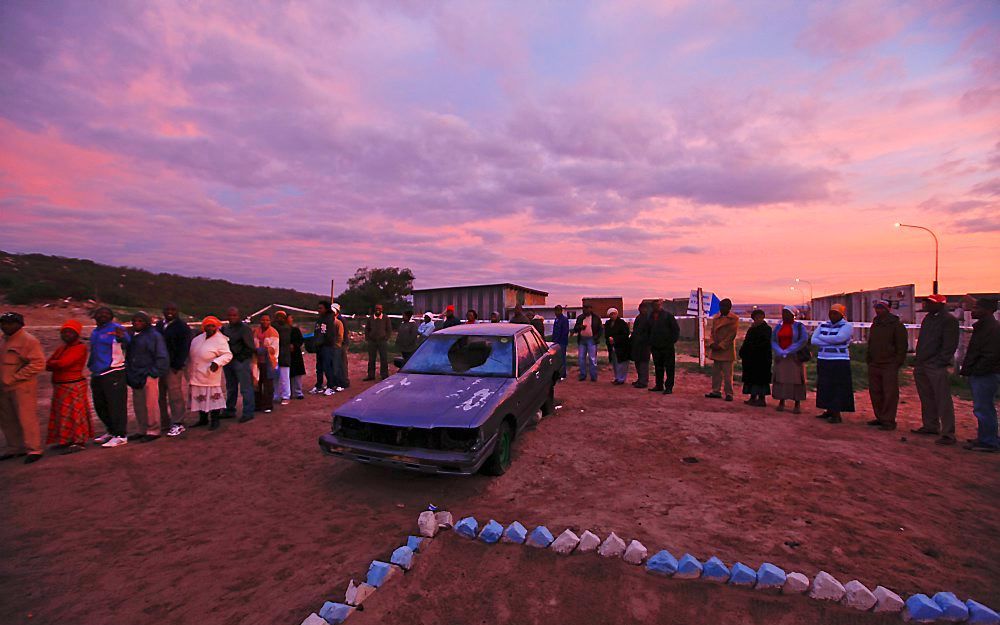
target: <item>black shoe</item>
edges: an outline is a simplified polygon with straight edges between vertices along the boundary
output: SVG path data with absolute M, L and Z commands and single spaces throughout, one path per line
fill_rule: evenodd
M 668 388 L 663 390 L 663 394 L 668 395 L 672 394 L 673 392 L 673 390 Z
M 646 384 L 642 384 L 637 381 L 637 382 L 632 383 L 632 386 L 635 388 L 646 388 L 647 386 Z
M 200 417 L 198 422 L 189 427 L 193 428 L 200 427 L 204 427 L 209 425 L 209 421 L 208 417 L 200 418 L 202 417 Z
M 935 440 L 935 443 L 939 445 L 953 445 L 957 442 L 955 438 L 951 436 L 942 436 Z
M 6 453 L 0 456 L 0 461 L 12 459 L 18 457 L 22 457 L 26 455 L 25 453 Z
M 717 392 L 712 392 L 704 394 L 706 398 L 716 399 L 720 399 L 722 398 L 722 394 Z
M 254 419 L 254 415 L 245 415 L 241 417 L 240 417 L 238 421 L 240 423 L 245 423 L 250 421 Z
M 832 424 L 838 424 L 842 423 L 842 417 L 838 415 L 832 415 L 827 418 L 828 422 Z
M 896 423 L 893 423 L 889 424 L 879 424 L 879 429 L 885 431 L 892 431 L 897 429 L 897 425 Z
M 923 435 L 933 435 L 937 436 L 939 434 L 938 431 L 934 430 L 921 426 L 920 428 L 911 429 L 911 433 Z
M 734 401 L 734 399 L 732 395 L 726 395 L 723 401 L 730 402 Z
M 820 419 L 829 419 L 831 415 L 829 412 L 824 412 L 820 414 L 815 416 L 815 418 Z
M 868 427 L 869 426 L 876 427 L 882 425 L 881 421 L 877 419 L 874 419 L 867 422 Z
M 664 390 L 662 386 L 655 386 L 648 389 L 651 392 L 663 392 L 663 390 Z
M 964 445 L 964 449 L 972 451 L 976 451 L 988 453 L 995 453 L 1000 451 L 1000 448 L 994 447 L 989 446 L 981 444 L 977 442 Z
M 136 441 L 141 439 L 147 435 L 139 433 L 133 433 L 135 434 L 130 434 L 126 437 L 129 442 Z
M 145 435 L 139 439 L 139 442 L 143 443 L 147 443 L 152 442 L 160 438 L 160 435 Z
M 210 421 L 209 430 L 211 431 L 218 430 L 221 424 L 219 420 L 218 419 L 214 419 Z
M 42 459 L 43 455 L 40 453 L 35 454 L 29 454 L 25 457 L 24 464 L 31 464 L 36 462 Z
M 81 443 L 71 444 L 64 448 L 62 452 L 63 455 L 71 454 L 85 450 L 85 445 Z

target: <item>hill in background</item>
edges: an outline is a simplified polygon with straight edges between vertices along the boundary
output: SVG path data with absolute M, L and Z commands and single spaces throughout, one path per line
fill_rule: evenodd
M 29 304 L 57 299 L 94 300 L 111 306 L 157 310 L 166 302 L 175 302 L 181 310 L 190 315 L 221 314 L 228 306 L 236 306 L 247 315 L 274 302 L 313 310 L 320 295 L 288 289 L 238 284 L 223 280 L 152 272 L 135 268 L 104 265 L 88 260 L 38 254 L 14 254 L 0 251 L 0 292 L 10 304 Z

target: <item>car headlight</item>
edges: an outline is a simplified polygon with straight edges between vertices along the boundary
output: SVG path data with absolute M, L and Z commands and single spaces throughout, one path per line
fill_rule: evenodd
M 342 418 L 335 415 L 332 420 L 331 429 L 331 433 L 336 433 L 340 430 L 342 423 Z

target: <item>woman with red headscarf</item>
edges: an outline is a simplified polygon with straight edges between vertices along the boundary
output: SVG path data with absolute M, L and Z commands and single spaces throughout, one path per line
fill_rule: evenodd
M 69 320 L 63 324 L 60 330 L 60 337 L 63 342 L 46 362 L 46 370 L 51 371 L 54 391 L 51 405 L 47 439 L 47 444 L 52 444 L 68 453 L 84 450 L 86 439 L 94 437 L 89 410 L 87 382 L 83 375 L 83 369 L 87 361 L 87 348 L 81 340 L 82 324 L 75 320 Z
M 221 321 L 212 315 L 202 319 L 202 332 L 193 339 L 190 346 L 187 366 L 190 392 L 190 410 L 199 414 L 199 420 L 193 427 L 209 426 L 212 431 L 219 427 L 222 410 L 226 408 L 226 398 L 222 388 L 223 367 L 231 361 L 233 357 L 227 337 L 219 331 L 222 325 Z M 186 431 L 182 423 L 176 432 L 173 428 L 167 436 L 176 436 Z

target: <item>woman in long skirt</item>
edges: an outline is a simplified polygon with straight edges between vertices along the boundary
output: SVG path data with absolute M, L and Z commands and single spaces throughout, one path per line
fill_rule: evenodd
M 831 308 L 828 322 L 824 322 L 813 332 L 812 343 L 819 347 L 817 358 L 817 407 L 825 411 L 817 416 L 831 423 L 842 423 L 841 413 L 855 411 L 852 374 L 850 364 L 849 346 L 852 340 L 853 325 L 845 319 L 846 307 L 836 303 Z
M 746 333 L 739 351 L 742 367 L 743 393 L 751 397 L 743 403 L 753 406 L 766 407 L 765 397 L 770 394 L 772 356 L 771 351 L 771 328 L 765 321 L 765 312 L 760 309 L 756 309 L 750 314 L 753 323 Z
M 84 450 L 86 439 L 94 437 L 88 403 L 88 384 L 83 375 L 83 369 L 87 361 L 87 348 L 81 340 L 82 324 L 75 320 L 69 320 L 63 324 L 60 330 L 60 337 L 63 342 L 46 362 L 46 369 L 52 372 L 53 392 L 48 429 L 47 444 L 52 444 L 68 453 Z
M 786 400 L 794 401 L 793 414 L 801 414 L 801 403 L 806 397 L 806 385 L 805 362 L 809 359 L 808 352 L 809 333 L 801 322 L 795 321 L 796 309 L 786 305 L 782 311 L 782 323 L 771 332 L 771 347 L 774 354 L 774 363 L 772 379 L 772 396 L 779 401 L 777 411 L 784 411 Z

